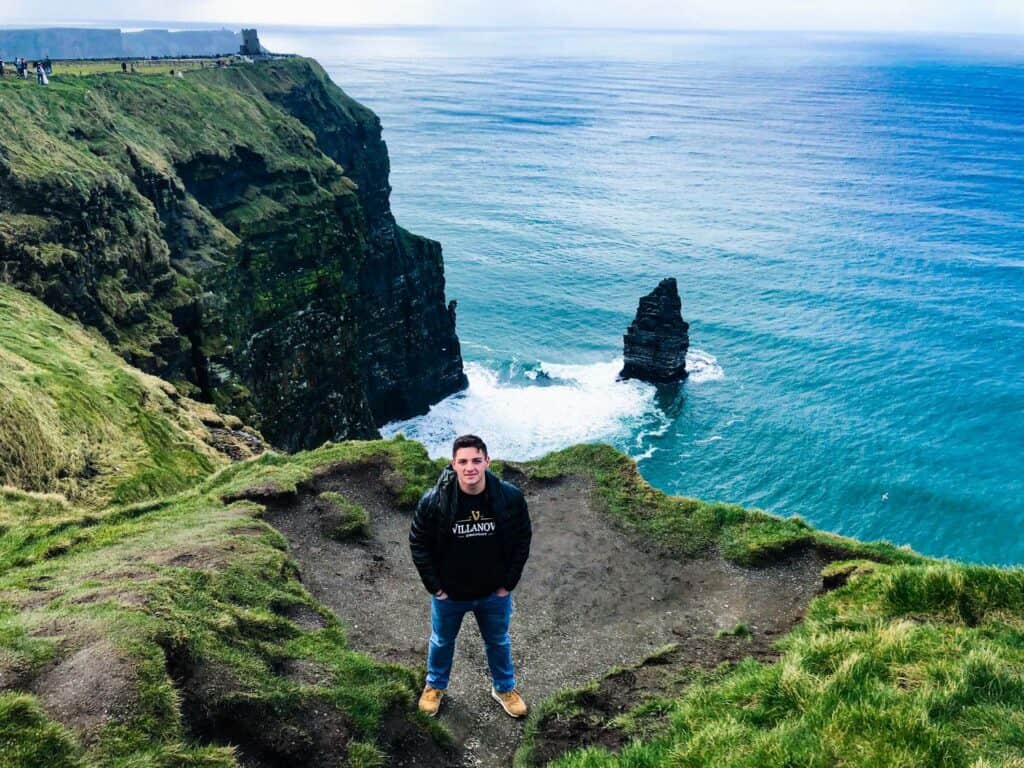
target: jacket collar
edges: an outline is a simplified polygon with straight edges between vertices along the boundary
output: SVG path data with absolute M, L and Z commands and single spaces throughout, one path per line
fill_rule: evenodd
M 453 512 L 457 497 L 458 482 L 456 473 L 450 465 L 446 465 L 435 483 L 435 490 L 442 503 L 442 508 L 446 507 Z M 503 497 L 501 486 L 503 482 L 489 470 L 485 470 L 486 486 L 485 492 L 492 503 L 497 498 Z

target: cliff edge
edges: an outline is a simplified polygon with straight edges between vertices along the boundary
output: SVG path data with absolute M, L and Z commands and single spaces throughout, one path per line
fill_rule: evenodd
M 182 392 L 242 418 L 286 451 L 314 447 L 329 439 L 375 437 L 378 424 L 424 412 L 430 404 L 467 385 L 453 319 L 445 304 L 441 245 L 400 229 L 390 211 L 387 154 L 378 117 L 338 89 L 313 60 L 294 59 L 186 72 L 186 76 L 109 74 L 55 77 L 49 89 L 24 81 L 0 82 L 0 104 L 14 129 L 0 133 L 0 279 L 36 296 L 58 312 L 99 330 L 126 361 L 174 383 Z

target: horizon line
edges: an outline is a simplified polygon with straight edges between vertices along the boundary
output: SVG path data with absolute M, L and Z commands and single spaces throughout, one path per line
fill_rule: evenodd
M 601 32 L 693 33 L 792 34 L 877 35 L 909 36 L 1018 38 L 1024 39 L 1024 30 L 1011 32 L 979 31 L 962 31 L 895 28 L 891 29 L 852 28 L 788 27 L 746 28 L 742 27 L 698 27 L 589 25 L 535 25 L 513 24 L 469 25 L 450 24 L 378 23 L 319 24 L 314 23 L 292 24 L 272 22 L 203 21 L 140 19 L 101 19 L 95 20 L 78 19 L 66 21 L 5 21 L 0 24 L 0 32 L 9 29 L 66 29 L 97 28 L 125 30 L 159 29 L 189 31 L 218 31 L 227 28 L 255 28 L 294 30 L 351 30 L 355 31 L 390 30 L 545 31 Z

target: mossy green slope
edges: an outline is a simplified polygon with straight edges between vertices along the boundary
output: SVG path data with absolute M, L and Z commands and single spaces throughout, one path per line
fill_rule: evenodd
M 352 764 L 378 764 L 389 748 L 385 732 L 404 722 L 426 749 L 446 736 L 414 713 L 419 677 L 407 668 L 376 662 L 348 647 L 343 626 L 307 593 L 280 534 L 262 521 L 252 488 L 281 499 L 337 463 L 384 461 L 394 468 L 390 486 L 408 508 L 434 480 L 443 462 L 431 461 L 420 444 L 404 440 L 326 443 L 317 450 L 230 463 L 207 444 L 206 426 L 217 414 L 178 395 L 164 382 L 130 368 L 99 338 L 9 286 L 0 286 L 0 465 L 7 485 L 0 494 L 0 764 L 15 766 L 236 766 L 240 749 L 301 763 L 314 755 Z M 814 601 L 804 622 L 781 643 L 782 659 L 773 665 L 750 661 L 696 681 L 680 698 L 645 703 L 642 716 L 621 718 L 645 726 L 619 755 L 593 749 L 561 757 L 561 767 L 622 766 L 1000 766 L 1020 768 L 1024 737 L 1024 572 L 931 560 L 887 544 L 866 544 L 815 531 L 804 523 L 730 505 L 664 495 L 644 482 L 632 460 L 606 445 L 580 445 L 522 464 L 495 462 L 497 472 L 519 471 L 538 481 L 568 474 L 590 478 L 598 507 L 631 534 L 656 539 L 685 557 L 713 551 L 744 567 L 775 562 L 804 547 L 854 561 L 830 566 L 828 577 L 848 583 Z M 347 522 L 364 523 L 351 503 L 335 497 Z M 664 725 L 651 737 L 652 712 Z
M 230 462 L 228 455 L 212 447 L 209 424 L 223 423 L 211 408 L 180 396 L 170 384 L 128 366 L 100 336 L 59 315 L 34 298 L 0 282 L 0 485 L 36 492 L 58 494 L 82 506 L 97 508 L 103 504 L 150 498 L 185 488 Z M 20 505 L 10 498 L 0 504 L 0 525 L 17 527 L 22 516 Z
M 397 229 L 388 204 L 387 157 L 376 115 L 350 99 L 310 60 L 296 59 L 223 69 L 192 70 L 183 78 L 160 75 L 55 75 L 49 88 L 10 78 L 0 81 L 0 110 L 9 129 L 0 132 L 0 279 L 40 298 L 59 313 L 99 330 L 126 361 L 261 429 L 274 444 L 287 450 L 318 445 L 327 439 L 375 436 L 384 403 L 401 403 L 399 416 L 406 416 L 465 384 L 453 321 L 445 307 L 440 247 Z M 382 398 L 368 374 L 370 369 L 390 387 Z M 351 164 L 366 193 L 346 173 L 341 162 Z M 368 323 L 374 312 L 385 313 L 389 323 Z M 402 295 L 387 292 L 392 285 L 404 286 Z M 420 394 L 406 400 L 402 389 Z
M 415 715 L 416 680 L 410 669 L 375 662 L 347 647 L 343 627 L 307 595 L 280 534 L 259 520 L 263 507 L 248 501 L 224 501 L 252 485 L 291 491 L 319 466 L 384 457 L 403 475 L 410 500 L 437 470 L 419 444 L 395 441 L 328 445 L 315 452 L 290 456 L 269 454 L 222 469 L 206 481 L 176 495 L 134 505 L 116 505 L 94 514 L 27 494 L 20 499 L 21 519 L 0 536 L 0 692 L 0 764 L 18 766 L 136 765 L 141 766 L 237 766 L 237 754 L 228 741 L 260 754 L 303 761 L 333 754 L 339 766 L 350 751 L 363 760 L 372 755 L 382 719 L 396 716 L 443 742 L 444 734 Z M 98 692 L 105 697 L 102 717 L 83 718 Z M 329 743 L 315 741 L 324 732 L 332 735 Z

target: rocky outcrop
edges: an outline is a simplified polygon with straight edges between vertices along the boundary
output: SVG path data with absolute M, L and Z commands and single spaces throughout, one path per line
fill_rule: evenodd
M 635 318 L 624 337 L 624 366 L 619 375 L 620 380 L 634 378 L 655 383 L 666 383 L 680 381 L 686 378 L 686 354 L 689 346 L 688 325 L 681 317 L 681 304 L 675 278 L 666 278 L 649 294 L 641 298 Z
M 373 437 L 380 423 L 425 412 L 432 403 L 467 385 L 453 315 L 446 306 L 440 244 L 401 230 L 390 211 L 387 154 L 377 116 L 339 90 L 314 61 L 297 59 L 189 73 L 185 79 L 112 75 L 69 79 L 60 90 L 0 88 L 0 107 L 26 130 L 0 134 L 0 278 L 42 298 L 54 309 L 100 331 L 126 360 L 260 429 L 272 443 L 287 450 L 315 447 L 327 440 Z
M 269 100 L 310 128 L 323 152 L 346 170 L 346 175 L 354 181 L 369 236 L 358 278 L 360 301 L 357 308 L 361 370 L 368 403 L 377 424 L 425 412 L 431 404 L 467 386 L 452 312 L 445 307 L 443 263 L 440 243 L 408 232 L 397 225 L 390 208 L 389 159 L 378 116 L 343 93 L 316 64 L 311 64 L 311 76 L 298 80 L 286 77 L 262 76 L 255 82 Z M 258 72 L 274 72 L 272 63 Z

